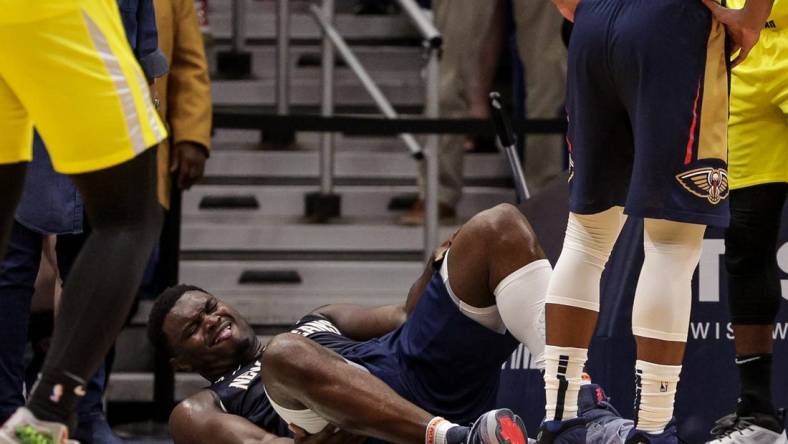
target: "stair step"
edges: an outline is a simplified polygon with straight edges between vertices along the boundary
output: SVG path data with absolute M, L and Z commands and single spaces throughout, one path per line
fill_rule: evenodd
M 232 305 L 242 313 L 247 321 L 253 326 L 283 329 L 292 325 L 305 315 L 321 306 L 334 303 L 342 303 L 375 306 L 403 303 L 407 294 L 407 286 L 403 289 L 394 290 L 390 289 L 369 289 L 365 292 L 358 291 L 350 292 L 341 288 L 325 289 L 319 289 L 308 292 L 284 288 L 272 288 L 265 291 L 248 289 L 216 291 L 209 287 L 205 290 L 214 293 L 223 300 Z M 140 304 L 140 308 L 132 321 L 133 325 L 146 325 L 152 303 L 148 302 Z
M 393 223 L 395 217 L 385 218 L 341 218 L 329 224 L 313 224 L 296 217 L 280 217 L 237 214 L 226 215 L 221 213 L 196 215 L 183 222 L 181 238 L 181 250 L 185 252 L 194 251 L 283 251 L 332 252 L 420 252 L 423 248 L 423 228 L 400 226 Z M 459 221 L 449 226 L 440 226 L 440 238 L 446 238 L 458 228 Z
M 347 135 L 340 133 L 334 133 L 334 139 L 335 151 L 383 151 L 400 152 L 405 149 L 403 142 L 395 136 L 385 136 Z M 260 130 L 216 128 L 212 138 L 213 151 L 260 150 Z M 287 150 L 299 151 L 310 150 L 316 151 L 320 149 L 321 133 L 317 132 L 298 132 L 296 143 Z
M 361 63 L 376 79 L 387 74 L 391 77 L 395 74 L 419 74 L 425 63 L 421 47 L 401 46 L 381 46 L 353 45 L 352 50 Z M 321 49 L 319 45 L 293 45 L 289 49 L 290 82 L 295 84 L 304 79 L 319 79 L 321 75 Z M 276 49 L 272 46 L 249 46 L 245 50 L 250 53 L 252 58 L 252 74 L 259 79 L 274 79 L 276 75 Z M 353 73 L 343 62 L 340 57 L 336 57 L 336 64 L 335 76 L 337 80 L 355 78 Z M 214 45 L 211 51 L 215 53 L 230 51 L 232 46 L 226 45 Z M 209 56 L 209 67 L 212 72 L 216 72 L 215 59 Z
M 348 41 L 361 40 L 370 40 L 387 41 L 408 39 L 417 41 L 419 37 L 418 32 L 411 23 L 409 18 L 402 14 L 386 15 L 367 15 L 337 14 L 335 18 L 335 26 L 340 34 Z M 246 21 L 247 39 L 252 41 L 259 40 L 274 40 L 277 34 L 276 17 L 273 2 L 251 2 L 247 10 Z M 321 38 L 321 32 L 313 17 L 299 8 L 291 8 L 290 25 L 290 38 L 294 40 L 303 40 L 316 41 Z M 222 7 L 212 4 L 209 13 L 209 20 L 211 35 L 216 39 L 224 40 L 232 38 L 232 19 L 230 6 Z
M 343 293 L 360 295 L 351 297 L 366 297 L 373 292 L 382 292 L 404 296 L 410 286 L 420 274 L 424 266 L 422 261 L 218 261 L 187 260 L 180 263 L 180 279 L 184 282 L 201 287 L 218 294 L 226 293 L 256 295 L 267 298 L 274 294 L 292 294 L 300 292 L 304 294 L 339 294 Z M 295 273 L 300 278 L 300 282 L 286 283 L 241 283 L 243 275 L 250 272 Z M 321 298 L 322 304 L 334 302 Z
M 275 105 L 276 83 L 274 79 L 264 78 L 247 80 L 224 80 L 214 79 L 211 86 L 212 100 L 215 105 Z M 399 107 L 414 107 L 423 105 L 425 98 L 424 84 L 418 73 L 404 72 L 406 73 L 379 73 L 373 76 L 379 88 L 392 105 Z M 364 88 L 351 73 L 345 73 L 335 79 L 335 106 L 374 106 L 375 103 Z M 321 104 L 322 90 L 318 72 L 314 77 L 293 79 L 290 86 L 290 106 L 315 106 Z
M 236 150 L 216 149 L 206 165 L 206 177 L 245 177 L 294 178 L 298 179 L 319 177 L 319 153 L 315 151 L 288 151 Z M 334 177 L 340 179 L 405 179 L 416 180 L 419 162 L 414 160 L 404 148 L 398 152 L 371 152 L 338 150 L 335 152 Z M 481 154 L 466 154 L 464 175 L 466 180 L 477 180 L 509 178 L 511 173 L 505 159 L 499 155 Z
M 270 186 L 204 185 L 194 187 L 190 192 L 183 195 L 182 210 L 184 220 L 189 221 L 193 215 L 208 214 L 221 214 L 229 216 L 258 215 L 283 216 L 299 216 L 304 214 L 304 196 L 308 193 L 318 191 L 316 186 Z M 372 215 L 385 216 L 393 214 L 388 207 L 392 199 L 401 196 L 415 196 L 417 191 L 415 187 L 403 186 L 339 186 L 333 191 L 341 196 L 342 202 L 341 212 L 343 216 L 350 217 L 368 216 Z M 515 195 L 511 189 L 488 187 L 464 187 L 463 196 L 457 207 L 458 216 L 465 220 L 480 211 L 500 203 L 514 203 Z

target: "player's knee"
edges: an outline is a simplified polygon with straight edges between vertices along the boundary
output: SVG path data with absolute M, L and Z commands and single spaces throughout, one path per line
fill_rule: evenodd
M 758 284 L 753 282 L 754 285 L 748 286 L 747 292 L 735 291 L 731 291 L 729 295 L 729 306 L 733 325 L 770 325 L 774 323 L 780 308 L 781 302 L 779 285 L 773 286 L 768 283 Z
M 726 233 L 726 247 L 725 264 L 729 277 L 729 306 L 732 320 L 735 325 L 764 325 L 773 323 L 779 310 L 782 290 L 780 285 L 776 255 L 776 235 L 769 233 L 767 229 L 754 229 L 733 223 Z
M 625 219 L 622 207 L 614 207 L 599 213 L 591 214 L 584 214 L 570 213 L 568 220 L 564 245 L 564 252 L 568 249 L 580 253 L 593 263 L 603 267 L 609 257 Z
M 313 352 L 314 348 L 308 339 L 293 333 L 283 333 L 274 337 L 267 345 L 262 355 L 261 365 L 267 370 L 263 373 L 268 377 L 281 378 L 297 377 L 310 368 L 305 363 L 305 359 Z
M 531 261 L 544 258 L 544 254 L 539 244 L 535 233 L 525 217 L 518 208 L 510 204 L 500 204 L 478 215 L 478 224 L 479 236 L 492 251 L 496 255 L 515 252 L 519 255 L 527 255 Z
M 775 236 L 763 229 L 733 224 L 726 232 L 725 241 L 726 252 L 725 257 L 725 263 L 728 273 L 732 275 L 740 275 L 753 274 L 772 266 L 776 263 L 775 248 L 776 241 Z

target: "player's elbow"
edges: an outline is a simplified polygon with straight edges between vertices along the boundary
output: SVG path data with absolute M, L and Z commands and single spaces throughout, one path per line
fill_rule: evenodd
M 175 407 L 172 412 L 169 419 L 169 425 L 170 433 L 175 444 L 197 444 L 192 432 L 198 425 L 192 420 L 195 412 L 188 400 L 184 400 Z

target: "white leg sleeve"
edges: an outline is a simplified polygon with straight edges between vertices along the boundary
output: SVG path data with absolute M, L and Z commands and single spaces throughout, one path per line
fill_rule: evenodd
M 566 305 L 595 311 L 599 310 L 600 286 L 601 275 L 618 236 L 626 220 L 622 207 L 614 207 L 605 211 L 591 215 L 569 214 L 568 224 L 563 248 L 552 275 L 548 289 L 546 303 Z
M 294 424 L 311 434 L 315 434 L 321 431 L 329 424 L 329 422 L 311 410 L 307 409 L 303 410 L 294 410 L 285 408 L 277 404 L 266 392 L 266 396 L 271 404 L 275 412 L 288 424 Z
M 645 257 L 636 290 L 633 310 L 632 327 L 633 333 L 637 336 L 667 341 L 686 342 L 691 310 L 691 279 L 700 257 L 705 226 L 654 219 L 644 219 L 644 245 Z
M 528 264 L 509 275 L 498 284 L 494 291 L 498 311 L 506 327 L 514 337 L 524 344 L 532 355 L 532 361 L 538 369 L 544 369 L 545 325 L 545 296 L 552 272 L 552 267 L 545 258 Z

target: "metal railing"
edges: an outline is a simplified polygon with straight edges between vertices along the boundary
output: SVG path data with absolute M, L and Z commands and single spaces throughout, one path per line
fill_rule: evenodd
M 321 7 L 311 5 L 310 12 L 322 31 L 322 70 L 321 83 L 322 91 L 321 114 L 324 118 L 334 116 L 335 50 L 354 73 L 383 115 L 389 119 L 397 119 L 399 115 L 334 26 L 335 5 L 334 0 L 322 0 Z M 424 148 L 412 134 L 403 133 L 398 135 L 413 157 L 423 162 L 425 195 L 424 254 L 426 258 L 438 242 L 438 150 L 439 134 L 427 135 Z M 422 36 L 426 62 L 425 118 L 439 118 L 439 83 L 442 36 L 415 0 L 396 0 Z M 277 42 L 276 47 L 276 111 L 279 116 L 288 115 L 290 84 L 289 31 L 290 13 L 288 0 L 277 0 L 276 13 Z M 322 132 L 320 142 L 320 194 L 332 195 L 334 184 L 334 133 Z M 234 51 L 243 51 L 246 37 L 246 0 L 233 0 L 233 22 L 232 39 Z
M 277 115 L 286 115 L 289 111 L 289 105 L 290 101 L 289 96 L 290 89 L 289 64 L 289 29 L 290 21 L 289 0 L 277 0 L 276 13 L 277 38 L 276 53 L 277 64 L 276 73 L 276 93 Z
M 322 53 L 322 85 L 323 91 L 321 113 L 324 117 L 333 116 L 334 106 L 334 50 L 336 50 L 356 76 L 386 118 L 395 119 L 399 117 L 391 104 L 334 26 L 334 0 L 322 0 L 322 9 L 313 4 L 310 9 L 313 16 L 323 32 Z M 427 136 L 426 147 L 422 147 L 412 134 L 404 133 L 399 136 L 413 156 L 425 163 L 424 167 L 426 171 L 425 190 L 424 254 L 426 258 L 438 242 L 438 145 L 439 137 L 436 133 Z M 442 40 L 441 35 L 414 0 L 398 0 L 402 9 L 412 21 L 421 34 L 427 62 L 426 71 L 425 116 L 429 118 L 437 118 L 439 114 L 439 63 Z M 323 133 L 321 137 L 321 193 L 327 195 L 333 192 L 333 174 L 334 140 L 332 133 Z

